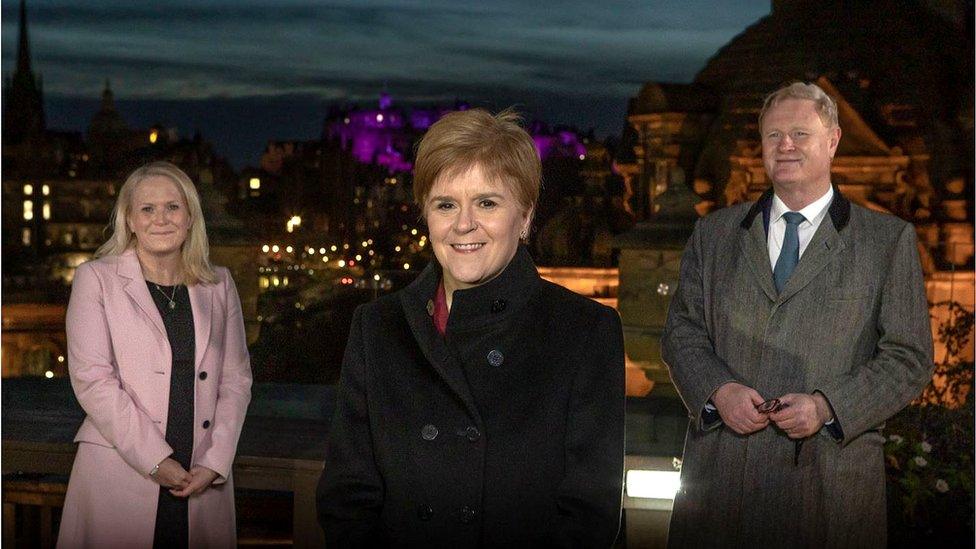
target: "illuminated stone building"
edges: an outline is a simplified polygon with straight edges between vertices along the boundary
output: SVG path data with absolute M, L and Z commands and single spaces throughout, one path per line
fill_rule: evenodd
M 832 168 L 832 180 L 847 197 L 865 207 L 892 213 L 916 224 L 930 299 L 950 295 L 972 308 L 974 131 L 973 25 L 972 2 L 853 2 L 772 1 L 772 12 L 752 25 L 717 52 L 690 84 L 647 83 L 629 104 L 628 125 L 616 167 L 624 177 L 630 204 L 640 222 L 634 231 L 621 240 L 621 311 L 633 356 L 654 363 L 662 380 L 666 380 L 656 349 L 670 288 L 677 280 L 677 266 L 683 242 L 678 236 L 670 242 L 642 237 L 673 226 L 674 208 L 694 208 L 698 215 L 739 202 L 755 199 L 769 184 L 762 165 L 757 119 L 765 95 L 785 83 L 798 80 L 817 83 L 837 100 L 842 137 Z M 659 314 L 647 315 L 647 306 L 629 308 L 623 301 L 639 299 L 660 300 Z M 688 235 L 695 215 L 684 220 Z

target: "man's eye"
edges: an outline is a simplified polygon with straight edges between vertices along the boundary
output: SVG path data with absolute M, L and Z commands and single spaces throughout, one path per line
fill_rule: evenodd
M 453 208 L 455 206 L 451 203 L 447 202 L 443 202 L 436 205 L 435 208 L 439 210 L 449 210 Z

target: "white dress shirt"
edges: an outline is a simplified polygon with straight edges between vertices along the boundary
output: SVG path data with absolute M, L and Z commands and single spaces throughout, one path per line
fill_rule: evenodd
M 799 257 L 801 258 L 816 231 L 826 215 L 834 193 L 831 185 L 825 194 L 804 208 L 798 211 L 806 219 L 798 225 Z M 782 247 L 786 228 L 786 222 L 782 214 L 791 211 L 779 197 L 774 194 L 770 211 L 768 236 L 767 243 L 771 269 L 774 269 Z

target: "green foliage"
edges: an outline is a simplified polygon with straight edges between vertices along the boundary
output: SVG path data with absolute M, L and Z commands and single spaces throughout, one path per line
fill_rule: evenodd
M 947 348 L 944 356 L 937 358 L 934 380 L 918 399 L 888 422 L 885 449 L 887 480 L 889 543 L 890 547 L 913 547 L 935 544 L 945 547 L 971 547 L 974 530 L 974 431 L 973 362 L 964 359 L 966 349 L 973 332 L 973 314 L 954 301 L 932 305 L 947 308 L 949 316 L 938 328 L 937 339 Z

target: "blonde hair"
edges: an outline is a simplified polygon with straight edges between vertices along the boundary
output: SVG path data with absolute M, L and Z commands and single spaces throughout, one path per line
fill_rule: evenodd
M 461 175 L 476 165 L 480 167 L 486 179 L 506 185 L 510 189 L 524 213 L 531 211 L 538 200 L 541 182 L 541 161 L 534 142 L 529 134 L 520 126 L 521 117 L 509 108 L 493 116 L 482 108 L 448 113 L 431 126 L 418 145 L 414 170 L 413 190 L 415 200 L 423 212 L 425 202 L 438 177 Z
M 162 160 L 138 168 L 129 175 L 119 192 L 107 229 L 111 228 L 112 234 L 106 242 L 95 251 L 95 258 L 121 254 L 134 246 L 135 236 L 128 226 L 128 219 L 131 213 L 132 200 L 136 187 L 143 181 L 151 177 L 163 177 L 175 183 L 186 203 L 191 222 L 181 252 L 185 282 L 188 286 L 197 283 L 215 283 L 217 279 L 214 269 L 209 260 L 209 247 L 200 199 L 196 189 L 188 175 L 174 164 Z
M 759 126 L 762 127 L 762 122 L 768 110 L 775 105 L 786 99 L 801 99 L 813 101 L 819 117 L 826 128 L 839 127 L 837 103 L 821 88 L 813 83 L 794 82 L 776 90 L 767 96 L 759 116 Z

